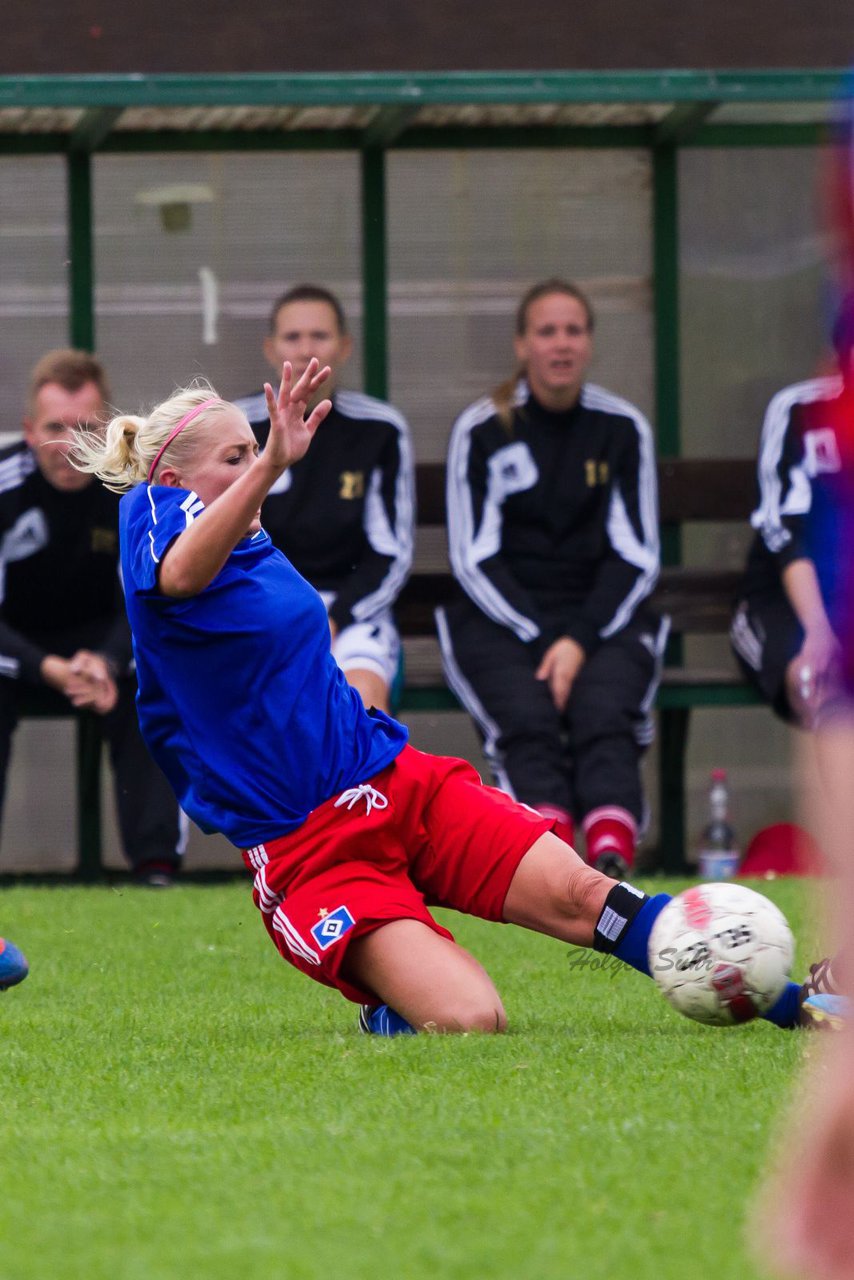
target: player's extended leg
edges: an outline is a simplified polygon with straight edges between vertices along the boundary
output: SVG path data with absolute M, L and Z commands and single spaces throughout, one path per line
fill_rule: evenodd
M 624 882 L 617 885 L 597 870 L 584 864 L 575 852 L 550 832 L 538 838 L 520 862 L 508 890 L 504 906 L 504 919 L 573 944 L 611 953 L 639 972 L 650 975 L 648 952 L 649 937 L 657 916 L 670 899 L 666 893 L 648 897 Z M 776 1004 L 763 1015 L 764 1019 L 786 1029 L 799 1025 L 800 986 L 790 980 Z
M 550 831 L 539 837 L 522 859 L 511 882 L 504 905 L 504 920 L 579 946 L 592 946 L 594 928 L 603 911 L 607 897 L 614 886 L 613 880 L 583 862 L 579 855 Z
M 473 957 L 456 943 L 436 933 L 427 925 L 418 920 L 403 919 L 393 921 L 353 941 L 348 948 L 344 969 L 348 981 L 359 987 L 372 991 L 417 1030 L 452 1033 L 478 1032 L 493 1033 L 506 1030 L 506 1017 L 500 997 L 487 973 Z

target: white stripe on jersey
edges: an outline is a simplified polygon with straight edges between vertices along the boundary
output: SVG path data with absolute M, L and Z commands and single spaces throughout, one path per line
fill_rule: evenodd
M 782 523 L 783 508 L 781 504 L 783 481 L 779 471 L 792 409 L 798 404 L 809 404 L 821 399 L 830 399 L 839 395 L 842 389 L 842 379 L 837 376 L 809 380 L 784 388 L 773 397 L 768 406 L 763 424 L 760 443 L 758 469 L 760 496 L 759 506 L 751 516 L 751 526 L 759 531 L 768 550 L 774 553 L 779 552 L 791 539 L 791 534 Z M 811 504 L 811 491 L 806 473 L 798 466 L 787 479 L 799 492 L 798 500 L 787 514 L 806 514 Z
M 500 727 L 489 715 L 469 681 L 465 677 L 457 662 L 444 608 L 439 607 L 435 612 L 435 618 L 445 681 L 480 729 L 484 740 L 484 752 L 490 763 L 497 786 L 512 798 L 516 797 L 503 763 L 503 757 L 497 745 L 500 737 Z
M 535 639 L 540 633 L 538 623 L 515 610 L 478 566 L 481 561 L 500 548 L 502 518 L 500 505 L 489 491 L 486 495 L 480 529 L 475 532 L 474 514 L 468 479 L 468 467 L 472 431 L 495 415 L 497 406 L 491 397 L 483 397 L 463 411 L 454 424 L 449 447 L 446 477 L 449 556 L 453 572 L 467 593 L 489 617 L 501 625 L 508 627 L 525 643 Z M 526 402 L 528 392 L 527 383 L 521 379 L 515 391 L 514 404 L 517 408 Z M 487 536 L 481 537 L 485 527 Z
M 733 648 L 751 668 L 758 672 L 762 670 L 763 645 L 762 641 L 752 629 L 746 608 L 743 603 L 736 612 L 731 623 L 730 640 Z
M 408 424 L 405 419 L 394 407 L 372 397 L 352 391 L 338 391 L 334 398 L 335 407 L 343 416 L 356 420 L 371 420 L 389 423 L 397 429 L 400 458 L 394 493 L 394 528 L 390 522 L 382 497 L 382 472 L 378 467 L 371 473 L 364 510 L 364 528 L 369 544 L 378 554 L 393 557 L 387 573 L 375 591 L 355 603 L 351 611 L 356 621 L 368 621 L 391 606 L 401 590 L 411 567 L 413 553 L 414 497 L 414 463 Z
M 273 914 L 276 909 L 284 900 L 284 894 L 275 892 L 267 884 L 265 867 L 261 866 L 256 873 L 253 881 L 259 900 L 259 909 L 266 915 Z
M 265 846 L 262 844 L 250 848 L 246 850 L 247 856 L 252 866 L 259 869 L 268 863 L 269 859 L 266 850 Z
M 309 963 L 316 966 L 320 964 L 320 959 L 317 954 L 304 940 L 287 917 L 279 904 L 273 915 L 273 929 L 281 934 L 288 949 L 294 954 L 301 957 Z
M 5 492 L 20 486 L 35 470 L 37 465 L 33 453 L 28 449 L 23 449 L 16 452 L 0 463 L 0 493 Z
M 635 733 L 636 741 L 642 746 L 649 746 L 653 741 L 655 728 L 652 707 L 660 683 L 666 646 L 671 624 L 670 615 L 664 615 L 661 619 L 654 640 L 654 650 L 655 664 L 652 677 L 640 705 L 640 710 L 644 718 Z M 640 643 L 644 643 L 646 637 L 642 634 Z
M 257 424 L 267 422 L 269 418 L 265 394 L 263 392 L 237 399 L 232 402 L 247 418 L 249 422 Z
M 599 631 L 602 639 L 614 634 L 628 623 L 639 603 L 650 594 L 658 577 L 660 556 L 658 526 L 657 477 L 653 436 L 648 420 L 631 403 L 594 384 L 584 384 L 581 394 L 582 406 L 630 418 L 638 435 L 639 464 L 638 485 L 638 502 L 641 531 L 640 540 L 629 518 L 618 484 L 614 485 L 606 526 L 614 550 L 628 563 L 641 570 L 639 577 L 608 623 Z

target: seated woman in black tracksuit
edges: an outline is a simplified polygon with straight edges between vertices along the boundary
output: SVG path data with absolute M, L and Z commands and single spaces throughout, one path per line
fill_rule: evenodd
M 515 343 L 519 371 L 491 395 L 466 408 L 453 427 L 448 460 L 448 526 L 452 569 L 467 598 L 436 614 L 446 679 L 478 725 L 499 784 L 525 803 L 561 821 L 563 836 L 573 842 L 573 821 L 582 826 L 589 861 L 619 877 L 632 863 L 645 812 L 639 765 L 652 734 L 650 715 L 668 626 L 644 605 L 660 569 L 654 447 L 649 424 L 633 405 L 584 380 L 592 355 L 593 311 L 582 291 L 562 280 L 548 280 L 529 290 L 518 307 Z

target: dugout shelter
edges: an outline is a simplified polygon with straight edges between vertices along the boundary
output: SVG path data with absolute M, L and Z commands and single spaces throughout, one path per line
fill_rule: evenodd
M 326 70 L 272 70 L 258 51 L 233 56 L 241 72 L 216 69 L 229 54 L 200 40 L 195 70 L 186 34 L 181 72 L 164 66 L 144 40 L 133 56 L 151 70 L 130 70 L 116 52 L 111 71 L 93 69 L 94 27 L 69 45 L 73 74 L 11 41 L 0 74 L 0 392 L 8 431 L 20 418 L 28 368 L 45 348 L 68 343 L 97 349 L 110 372 L 117 404 L 131 408 L 160 396 L 167 385 L 204 372 L 226 396 L 252 391 L 264 372 L 257 353 L 271 301 L 283 286 L 305 279 L 322 280 L 342 295 L 357 341 L 351 384 L 395 402 L 410 418 L 419 463 L 440 463 L 455 414 L 510 372 L 510 320 L 517 298 L 532 280 L 557 272 L 578 279 L 598 312 L 596 380 L 636 402 L 654 423 L 660 456 L 722 461 L 754 458 L 764 404 L 778 387 L 813 373 L 823 354 L 828 294 L 827 244 L 817 209 L 818 173 L 843 76 L 833 6 L 818 6 L 816 29 L 795 28 L 814 65 L 793 65 L 795 47 L 778 43 L 780 66 L 741 65 L 750 53 L 719 33 L 717 68 L 664 70 L 652 64 L 659 50 L 636 40 L 635 65 L 597 66 L 605 51 L 591 42 L 581 69 L 534 70 L 549 44 L 546 32 L 456 48 L 471 63 L 443 68 L 437 45 L 397 30 L 395 47 L 378 44 L 373 71 L 357 66 L 343 26 Z M 665 563 L 737 571 L 747 539 L 743 524 L 702 519 L 663 528 Z M 670 758 L 684 757 L 688 708 L 752 700 L 735 679 L 701 695 L 698 686 L 670 695 Z M 99 797 L 89 758 L 80 767 L 79 850 L 84 871 L 95 871 L 101 860 Z M 686 804 L 681 773 L 677 785 L 662 789 L 664 861 L 675 868 L 685 852 Z M 679 640 L 671 663 L 708 667 L 726 660 L 723 636 L 699 634 Z M 432 526 L 419 537 L 419 569 L 445 570 L 443 531 Z M 728 733 L 726 764 L 747 749 Z M 626 38 L 638 28 L 626 4 Z M 726 732 L 721 718 L 704 737 Z

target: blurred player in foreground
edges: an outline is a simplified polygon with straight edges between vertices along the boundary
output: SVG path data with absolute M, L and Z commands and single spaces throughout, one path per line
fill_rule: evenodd
M 787 1131 L 782 1167 L 769 1184 L 762 1237 L 765 1247 L 786 1275 L 806 1276 L 819 1280 L 847 1280 L 854 1275 L 854 1030 L 849 1019 L 850 999 L 854 992 L 854 938 L 850 932 L 854 913 L 854 702 L 854 378 L 847 396 L 840 399 L 833 426 L 839 446 L 839 465 L 811 513 L 811 549 L 829 584 L 829 614 L 840 642 L 834 695 L 825 698 L 814 723 L 822 777 L 822 845 L 839 874 L 832 887 L 832 922 L 840 946 L 832 962 L 824 965 L 816 991 L 805 1003 L 803 1012 L 820 1026 L 841 1028 L 842 1033 L 810 1067 L 797 1105 L 793 1128 Z M 850 325 L 854 350 L 854 299 L 852 295 L 841 315 Z
M 271 433 L 262 455 L 244 414 L 208 389 L 181 391 L 144 418 L 119 416 L 102 436 L 80 431 L 75 449 L 78 464 L 125 494 L 120 505 L 121 556 L 139 683 L 138 707 L 143 734 L 186 810 L 204 830 L 220 830 L 239 848 L 254 879 L 254 900 L 281 955 L 306 974 L 362 1006 L 362 1029 L 376 1033 L 502 1031 L 506 1021 L 500 997 L 485 971 L 430 914 L 427 903 L 527 927 L 570 943 L 610 953 L 647 975 L 649 931 L 669 896 L 651 897 L 588 866 L 552 832 L 553 822 L 483 783 L 465 761 L 424 754 L 407 745 L 407 729 L 380 711 L 368 712 L 332 657 L 326 611 L 319 595 L 272 545 L 259 520 L 267 492 L 289 465 L 303 456 L 331 404 L 315 397 L 329 373 L 312 360 L 297 380 L 286 362 L 278 395 L 265 386 Z M 799 988 L 792 982 L 766 1017 L 783 1026 L 797 1023 Z
M 808 1001 L 829 1026 L 842 1021 L 842 1032 L 810 1068 L 796 1108 L 794 1125 L 786 1133 L 783 1162 L 766 1189 L 762 1228 L 763 1263 L 771 1257 L 785 1274 L 820 1280 L 849 1280 L 854 1274 L 854 1026 L 842 1016 L 854 995 L 854 846 L 854 503 L 854 200 L 854 84 L 852 80 L 844 119 L 833 155 L 831 191 L 835 228 L 841 253 L 841 275 L 847 295 L 836 324 L 848 335 L 848 393 L 840 398 L 832 427 L 839 446 L 838 466 L 810 520 L 814 553 L 824 563 L 832 584 L 828 610 L 839 644 L 839 693 L 822 708 L 816 727 L 825 790 L 822 838 L 828 855 L 838 868 L 839 878 L 833 885 L 833 914 L 841 947 L 833 961 L 833 986 L 844 995 L 818 994 Z

